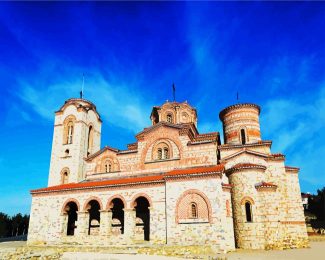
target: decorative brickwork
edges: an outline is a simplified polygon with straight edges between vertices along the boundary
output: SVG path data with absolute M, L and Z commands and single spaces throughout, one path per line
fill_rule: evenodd
M 167 102 L 161 106 L 154 107 L 151 114 L 152 125 L 136 135 L 136 142 L 128 145 L 127 150 L 121 150 L 106 146 L 100 150 L 101 120 L 94 104 L 84 99 L 70 99 L 55 113 L 55 122 L 48 187 L 32 190 L 32 204 L 28 237 L 28 244 L 95 246 L 140 246 L 162 245 L 182 247 L 196 246 L 213 248 L 213 252 L 234 250 L 235 246 L 242 248 L 263 249 L 306 247 L 308 242 L 300 193 L 298 176 L 299 168 L 285 166 L 285 155 L 271 153 L 271 141 L 262 141 L 259 122 L 260 107 L 253 104 L 237 104 L 224 109 L 219 115 L 223 124 L 225 143 L 221 144 L 219 132 L 200 134 L 197 129 L 197 112 L 186 102 Z

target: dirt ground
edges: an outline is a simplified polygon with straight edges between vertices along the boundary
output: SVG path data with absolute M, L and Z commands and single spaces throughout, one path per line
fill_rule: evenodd
M 313 242 L 313 240 L 310 244 L 311 248 L 305 249 L 277 250 L 270 251 L 256 250 L 238 250 L 234 252 L 229 253 L 225 255 L 222 255 L 223 259 L 234 260 L 269 260 L 273 259 L 278 260 L 306 260 L 325 260 L 325 241 Z M 159 256 L 140 255 L 122 254 L 104 254 L 84 252 L 83 253 L 67 252 L 63 254 L 61 259 L 68 260 L 87 260 L 91 259 L 98 260 L 145 260 L 154 259 L 161 260 L 182 259 L 178 258 Z M 15 242 L 6 242 L 0 243 L 0 252 L 15 248 L 23 247 L 27 243 L 22 241 Z
M 226 255 L 228 260 L 270 260 L 272 259 L 279 260 L 325 260 L 325 241 L 318 242 L 310 242 L 311 248 L 301 249 L 279 250 L 266 251 L 260 250 L 255 251 L 249 250 L 238 250 L 234 252 L 229 253 Z

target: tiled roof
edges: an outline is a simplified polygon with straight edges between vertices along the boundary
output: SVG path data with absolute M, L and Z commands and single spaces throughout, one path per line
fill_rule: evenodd
M 271 182 L 267 182 L 263 181 L 254 185 L 256 186 L 254 187 L 279 187 Z
M 218 165 L 205 167 L 199 167 L 193 168 L 179 169 L 173 170 L 165 174 L 165 176 L 172 176 L 183 175 L 198 174 L 207 173 L 222 172 L 224 169 L 224 165 L 222 164 Z
M 256 184 L 255 187 L 258 188 L 275 188 L 278 186 L 270 182 L 266 182 L 262 181 L 262 182 Z
M 219 133 L 217 132 L 210 132 L 212 133 L 199 134 L 195 136 L 193 142 L 208 141 L 217 141 L 217 140 Z
M 251 107 L 249 108 L 254 108 L 258 110 L 258 113 L 260 113 L 260 107 L 258 105 L 249 103 L 243 103 L 241 104 L 236 104 L 229 106 L 225 108 L 219 113 L 219 117 L 222 122 L 223 120 L 223 118 L 226 113 L 234 109 L 240 108 Z
M 86 160 L 90 160 L 96 157 L 101 154 L 107 150 L 108 150 L 118 153 L 119 151 L 118 149 L 107 146 L 104 147 L 100 150 L 90 155 L 86 158 L 84 159 Z
M 128 178 L 111 180 L 99 181 L 89 182 L 73 183 L 65 184 L 44 188 L 33 190 L 30 192 L 33 193 L 63 190 L 79 189 L 88 188 L 93 188 L 107 186 L 115 186 L 129 184 L 136 184 L 150 182 L 155 182 L 164 180 L 162 175 L 157 175 L 155 176 L 150 176 L 134 178 Z
M 206 173 L 221 173 L 224 169 L 224 165 L 215 165 L 215 166 L 180 169 L 173 170 L 164 174 L 149 176 L 138 177 L 109 180 L 88 182 L 74 183 L 65 184 L 38 189 L 30 191 L 33 193 L 38 193 L 56 191 L 69 190 L 80 189 L 95 188 L 111 186 L 117 186 L 135 184 L 139 184 L 157 182 L 163 182 L 165 177 L 172 177 L 188 175 L 198 175 Z
M 231 149 L 235 148 L 250 147 L 263 146 L 265 145 L 270 146 L 272 145 L 272 141 L 266 140 L 264 141 L 259 141 L 254 143 L 240 144 L 223 144 L 218 146 L 220 150 L 221 149 Z
M 266 167 L 262 165 L 255 164 L 249 163 L 239 163 L 241 164 L 237 164 L 232 167 L 234 169 L 240 169 L 255 168 L 261 168 L 266 169 Z
M 296 172 L 300 170 L 300 168 L 296 167 L 285 166 L 285 170 L 288 171 L 295 171 Z

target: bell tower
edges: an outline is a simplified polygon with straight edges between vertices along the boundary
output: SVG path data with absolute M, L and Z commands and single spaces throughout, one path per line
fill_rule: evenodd
M 48 186 L 51 186 L 82 181 L 85 177 L 85 164 L 84 159 L 100 149 L 101 127 L 102 122 L 94 104 L 84 99 L 77 99 L 73 98 L 66 101 L 64 105 L 55 113 L 55 118 L 51 157 Z
M 255 143 L 261 140 L 260 125 L 259 121 L 260 107 L 254 104 L 245 103 L 243 104 L 236 104 L 228 107 L 224 109 L 220 112 L 219 117 L 223 124 L 224 142 L 225 144 L 240 145 Z

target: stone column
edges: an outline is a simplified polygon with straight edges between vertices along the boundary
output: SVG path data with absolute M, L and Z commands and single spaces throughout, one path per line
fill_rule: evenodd
M 68 214 L 66 213 L 62 213 L 60 216 L 61 230 L 61 234 L 62 236 L 66 236 L 67 234 L 67 230 L 68 218 Z
M 152 224 L 154 223 L 153 219 L 155 219 L 155 215 L 154 217 L 155 211 L 153 207 L 148 207 L 149 213 L 149 242 L 151 243 L 155 241 L 157 239 L 155 229 L 153 228 L 160 228 L 155 226 Z
M 113 211 L 101 210 L 100 213 L 100 235 L 105 236 L 105 237 L 108 236 L 111 230 L 112 212 Z
M 132 242 L 134 235 L 136 214 L 136 210 L 132 208 L 133 209 L 123 209 L 124 211 L 124 235 L 126 239 L 127 240 L 131 240 Z
M 86 211 L 79 211 L 78 214 L 78 220 L 76 221 L 76 225 L 77 227 L 75 231 L 75 234 L 80 237 L 83 237 L 88 236 L 89 222 L 89 213 Z

